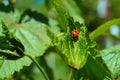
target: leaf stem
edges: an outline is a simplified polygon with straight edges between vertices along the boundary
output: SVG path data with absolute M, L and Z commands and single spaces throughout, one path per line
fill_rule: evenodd
M 110 27 L 115 24 L 120 24 L 120 18 L 116 19 L 114 19 L 109 21 L 104 24 L 103 24 L 100 26 L 90 34 L 90 38 L 93 40 L 97 38 L 99 36 L 104 33 L 106 33 L 107 29 L 108 31 Z
M 68 79 L 66 80 L 71 80 L 73 75 L 73 69 L 71 69 L 69 75 L 68 74 Z
M 45 71 L 44 70 L 35 59 L 31 56 L 26 54 L 26 56 L 30 58 L 36 65 L 43 75 L 46 80 L 50 80 L 49 79 Z

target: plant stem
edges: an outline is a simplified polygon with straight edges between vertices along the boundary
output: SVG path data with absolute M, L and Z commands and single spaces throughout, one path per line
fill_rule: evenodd
M 114 19 L 105 23 L 106 24 L 103 24 L 100 26 L 90 34 L 90 38 L 93 40 L 97 38 L 99 36 L 104 33 L 108 30 L 109 30 L 110 27 L 115 24 L 119 24 L 120 22 L 120 18 L 116 19 Z
M 45 71 L 44 70 L 35 59 L 31 56 L 26 54 L 26 56 L 30 58 L 36 65 L 41 72 L 45 78 L 46 80 L 50 80 L 49 79 Z
M 68 74 L 68 79 L 66 80 L 71 80 L 73 75 L 73 69 L 71 69 L 69 75 Z

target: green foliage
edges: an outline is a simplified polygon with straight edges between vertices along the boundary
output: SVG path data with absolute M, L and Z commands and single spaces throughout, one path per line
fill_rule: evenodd
M 12 33 L 11 34 L 2 20 L 1 24 L 2 22 L 2 30 L 3 28 L 2 32 L 3 36 L 0 37 L 0 42 L 1 40 L 0 44 L 1 43 L 0 47 L 1 51 L 0 49 L 1 53 L 0 52 L 1 56 L 5 57 L 7 59 L 16 59 L 20 58 L 24 56 L 24 52 L 23 54 L 24 50 L 24 46 L 18 41 L 20 40 L 15 39 L 15 38 Z M 14 52 L 17 52 L 17 55 L 14 54 Z
M 54 34 L 49 31 L 48 30 L 48 34 L 53 42 L 53 46 L 54 44 L 56 48 L 61 52 L 60 54 L 67 64 L 72 67 L 76 69 L 81 69 L 85 64 L 87 60 L 87 57 L 89 53 L 92 54 L 91 51 L 95 50 L 94 49 L 90 49 L 90 48 L 94 48 L 95 47 L 94 44 L 90 43 L 92 42 L 89 38 L 86 27 L 85 26 L 81 24 L 81 26 L 78 22 L 74 23 L 72 20 L 72 22 L 68 22 L 70 23 L 68 29 L 67 27 L 67 32 L 66 32 L 61 35 L 61 34 L 56 37 Z M 73 39 L 71 35 L 73 28 L 74 30 L 76 26 L 76 29 L 80 31 L 80 33 L 78 38 L 76 41 L 74 38 Z M 72 25 L 70 24 L 73 23 Z
M 84 22 L 84 20 L 82 16 L 81 17 L 82 12 L 80 8 L 79 10 L 79 8 L 75 2 L 76 1 L 70 0 L 62 0 L 63 4 L 66 9 L 66 11 L 67 9 L 71 17 L 72 16 L 74 20 L 75 21 L 76 21 L 83 24 Z M 69 3 L 68 4 L 68 2 L 69 2 Z
M 112 25 L 116 24 L 120 24 L 120 19 L 114 19 L 102 24 L 106 19 L 101 19 L 94 13 L 97 5 L 97 0 L 92 1 L 82 0 L 46 0 L 40 3 L 33 0 L 9 0 L 9 4 L 5 6 L 1 0 L 0 3 L 0 80 L 8 80 L 12 79 L 19 80 L 42 80 L 46 79 L 47 80 L 113 80 L 120 76 L 120 67 L 119 50 L 120 46 L 115 46 L 99 51 L 97 48 L 98 44 L 94 40 L 98 38 L 99 35 L 109 36 L 120 41 L 120 37 L 110 34 L 108 31 Z M 74 30 L 80 31 L 78 37 L 73 37 L 72 34 Z M 119 6 L 113 0 L 114 4 L 113 6 Z M 92 32 L 91 31 L 93 27 L 97 29 Z M 35 63 L 40 71 L 36 70 Z M 97 27 L 100 23 L 103 25 Z M 116 13 L 116 17 L 120 13 Z M 116 11 L 118 9 L 112 8 Z M 26 66 L 27 70 L 23 67 Z M 96 24 L 95 26 L 90 24 Z M 91 33 L 89 36 L 89 31 Z M 31 62 L 33 64 L 30 66 Z M 87 28 L 86 25 L 86 21 L 87 23 Z
M 54 3 L 53 4 L 57 12 L 57 14 L 56 12 L 57 19 L 61 28 L 61 29 L 65 31 L 68 25 L 69 21 L 70 20 L 68 20 L 70 16 L 72 16 L 74 20 L 83 24 L 84 22 L 82 18 L 79 14 L 80 14 L 80 10 L 79 12 L 78 8 L 74 2 L 70 0 L 68 4 L 67 1 L 67 0 L 62 1 L 64 0 L 53 0 Z M 74 8 L 77 8 L 75 10 L 72 8 L 74 5 Z M 71 8 L 71 4 L 72 6 Z M 65 9 L 66 8 L 68 9 Z M 67 10 L 69 11 L 66 11 Z
M 63 21 L 65 20 L 63 19 L 67 19 L 66 23 L 65 25 L 69 26 L 66 28 L 67 30 L 66 32 L 62 33 L 57 36 L 55 35 L 50 31 L 48 31 L 48 35 L 49 35 L 52 41 L 53 45 L 55 45 L 55 47 L 61 52 L 59 53 L 66 63 L 70 66 L 74 68 L 80 70 L 78 69 L 82 69 L 83 68 L 83 75 L 80 76 L 79 74 L 81 74 L 81 70 L 79 71 L 80 72 L 76 71 L 72 73 L 74 76 L 73 75 L 73 79 L 78 80 L 80 79 L 101 80 L 105 79 L 107 77 L 111 80 L 111 74 L 108 69 L 107 69 L 105 65 L 99 65 L 102 63 L 100 63 L 96 60 L 94 59 L 95 55 L 99 54 L 100 53 L 96 50 L 95 46 L 96 46 L 94 42 L 90 40 L 89 35 L 88 35 L 86 27 L 84 25 L 77 22 L 74 22 L 72 18 L 71 19 L 69 15 L 68 16 L 64 16 L 64 18 L 60 18 L 64 20 L 60 20 Z M 76 40 L 72 38 L 71 34 L 74 29 L 76 29 L 80 31 L 79 37 Z M 58 10 L 65 11 L 65 10 L 61 8 L 61 9 L 58 8 Z M 93 57 L 88 57 L 88 55 L 93 55 Z M 59 12 L 60 16 L 61 15 L 63 14 Z M 100 70 L 99 74 L 97 74 L 99 70 Z M 77 77 L 74 75 L 74 74 L 77 74 Z M 88 74 L 88 78 L 85 78 L 87 76 Z M 60 6 L 56 6 L 54 7 L 59 7 Z M 84 68 L 83 67 L 85 66 L 87 68 Z M 84 73 L 85 74 L 87 74 L 85 77 Z M 93 71 L 91 70 L 96 69 Z M 89 73 L 94 72 L 91 74 Z M 87 73 L 85 72 L 86 70 L 87 72 Z M 95 66 L 92 66 L 93 65 Z M 102 74 L 104 75 L 101 75 Z
M 16 39 L 14 38 L 13 34 L 9 32 L 9 31 L 3 21 L 2 23 L 1 21 L 2 25 L 3 31 L 2 29 L 3 36 L 0 36 L 0 45 L 1 43 L 0 48 L 0 55 L 1 57 L 0 64 L 1 62 L 0 67 L 0 73 L 1 71 L 0 75 L 2 79 L 5 77 L 7 77 L 14 73 L 14 71 L 19 71 L 23 66 L 24 65 L 28 66 L 29 65 L 31 64 L 29 62 L 32 62 L 27 58 L 26 59 L 24 58 L 26 57 L 22 58 L 24 55 L 23 51 L 24 49 L 23 45 Z M 24 62 L 25 59 L 26 61 L 27 59 L 28 63 L 26 62 Z M 21 58 L 22 59 L 18 60 L 17 59 Z M 12 60 L 16 60 L 16 61 L 12 61 Z
M 107 78 L 109 78 L 106 80 L 112 80 L 112 75 L 108 68 L 107 68 L 105 63 L 104 65 L 104 62 L 101 58 L 100 56 L 99 59 L 94 59 L 91 55 L 90 57 L 89 55 L 88 60 L 85 66 L 88 72 L 89 80 L 103 80 Z
M 21 24 L 15 23 L 17 22 L 19 22 L 15 20 L 15 16 L 16 15 L 17 17 L 18 15 L 17 19 L 19 17 L 19 12 L 16 14 L 15 12 L 15 15 L 13 14 L 11 14 L 9 15 L 3 12 L 2 14 L 2 11 L 0 15 L 3 20 L 4 18 L 4 21 L 12 34 L 20 40 L 23 45 L 24 43 L 24 47 L 25 49 L 24 54 L 28 54 L 32 56 L 34 57 L 32 58 L 34 58 L 43 54 L 49 45 L 48 43 L 50 43 L 50 39 L 47 36 L 46 31 L 45 33 L 47 25 L 37 22 L 33 20 L 32 20 L 29 22 Z M 16 71 L 19 71 L 24 66 L 28 66 L 32 63 L 31 62 L 27 57 L 23 57 L 23 58 L 16 60 L 12 61 L 10 60 L 6 60 L 1 64 L 0 73 L 1 71 L 0 75 L 3 80 L 4 77 L 8 77 Z M 1 37 L 0 43 L 4 44 L 2 43 L 5 42 L 9 47 L 9 43 L 6 42 L 5 41 L 5 39 Z M 11 58 L 10 56 L 12 56 L 12 60 L 13 59 L 17 56 L 10 55 L 6 55 L 2 54 L 1 55 L 7 56 Z M 18 47 L 18 45 L 17 47 L 14 39 L 12 40 L 11 40 L 14 44 L 16 47 L 17 49 Z M 9 51 L 2 50 L 2 52 L 8 53 Z M 3 46 L 1 45 L 4 49 L 8 47 L 4 45 Z M 9 52 L 12 53 L 16 54 L 19 52 L 15 53 L 17 52 Z M 12 49 L 14 48 L 11 48 L 12 46 L 10 48 Z M 8 66 L 5 65 L 7 64 Z M 10 66 L 9 68 L 7 67 Z M 44 39 L 43 37 L 44 35 Z
M 63 5 L 61 0 L 54 0 L 54 5 L 56 9 L 57 13 L 57 19 L 61 28 L 61 29 L 65 31 L 66 29 L 66 28 L 68 21 L 67 19 L 69 18 L 69 13 L 65 11 L 67 10 L 64 9 L 64 5 Z M 61 7 L 61 5 L 62 5 L 62 6 Z M 63 14 L 64 14 L 64 15 L 63 16 Z
M 29 58 L 25 57 L 22 58 L 17 60 L 12 61 L 14 60 L 4 60 L 4 58 L 0 68 L 0 78 L 2 79 L 10 77 L 15 71 L 20 71 L 21 68 L 22 70 L 23 66 L 29 66 L 31 62 L 31 60 Z M 1 59 L 0 61 L 2 61 Z
M 120 63 L 120 45 L 115 45 L 117 46 L 113 46 L 109 48 L 105 49 L 101 51 L 102 57 L 105 62 L 112 73 L 115 79 L 116 78 L 120 75 L 120 65 L 119 67 Z

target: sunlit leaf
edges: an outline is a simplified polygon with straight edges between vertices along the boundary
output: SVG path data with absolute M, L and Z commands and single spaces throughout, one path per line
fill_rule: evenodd
M 1 66 L 0 69 L 0 79 L 6 78 L 11 76 L 15 71 L 21 71 L 19 70 L 23 68 L 23 66 L 29 66 L 31 64 L 31 60 L 27 57 L 23 57 L 23 58 L 16 60 L 4 60 L 4 61 Z
M 56 16 L 57 14 L 57 19 L 60 26 L 62 30 L 66 30 L 67 28 L 68 22 L 69 14 L 65 9 L 63 3 L 62 5 L 62 0 L 53 0 L 54 4 L 55 9 L 56 8 L 57 13 Z
M 111 71 L 114 77 L 115 78 L 119 76 L 120 74 L 120 45 L 117 45 L 103 50 L 101 52 L 103 60 L 104 60 L 108 67 Z
M 70 16 L 72 16 L 74 20 L 83 24 L 84 22 L 83 18 L 80 16 L 80 11 L 74 1 L 70 0 L 71 1 L 63 0 L 52 0 L 54 4 L 54 8 L 55 7 L 57 12 L 56 15 L 57 19 L 59 24 L 62 29 L 62 30 L 66 30 L 67 27 L 66 27 L 68 24 L 68 20 Z
M 80 32 L 79 36 L 78 34 L 79 37 L 75 39 L 73 39 L 71 35 L 72 29 L 71 30 L 68 26 L 67 31 L 67 32 L 59 34 L 61 35 L 56 36 L 50 31 L 48 31 L 48 34 L 52 41 L 53 45 L 55 45 L 55 46 L 60 52 L 60 54 L 64 61 L 70 66 L 76 69 L 81 69 L 85 64 L 87 60 L 87 58 L 89 53 L 91 54 L 95 54 L 90 51 L 95 51 L 93 50 L 95 46 L 89 38 L 89 35 L 88 35 L 86 27 L 84 25 L 80 25 L 77 21 L 76 23 L 73 22 L 69 24 L 70 27 L 74 27 L 75 26 Z M 95 53 L 96 55 L 96 52 Z
M 45 51 L 49 46 L 50 40 L 47 36 L 46 31 L 46 27 L 48 27 L 47 25 L 43 24 L 32 19 L 30 19 L 32 20 L 26 23 L 20 24 L 19 24 L 15 22 L 16 20 L 14 19 L 13 21 L 13 18 L 16 18 L 5 13 L 0 12 L 0 16 L 3 21 L 4 21 L 11 33 L 13 33 L 13 34 L 16 38 L 20 40 L 20 41 L 24 46 L 25 50 L 24 53 L 30 55 L 34 58 L 38 56 L 39 56 L 43 55 Z M 5 60 L 3 64 L 1 65 L 0 72 L 0 78 L 2 78 L 2 79 L 6 77 L 8 77 L 14 73 L 16 71 L 18 71 L 24 67 L 22 66 L 28 66 L 32 63 L 31 62 L 27 57 L 22 57 L 24 58 L 21 58 L 17 60 Z
M 74 20 L 79 22 L 83 24 L 84 22 L 84 20 L 81 16 L 81 12 L 76 3 L 74 2 L 76 1 L 70 0 L 62 0 L 62 1 L 64 5 L 66 10 L 68 10 L 68 11 L 70 14 L 74 19 Z

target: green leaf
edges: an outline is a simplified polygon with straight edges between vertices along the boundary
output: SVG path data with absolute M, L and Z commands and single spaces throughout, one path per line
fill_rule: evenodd
M 51 18 L 49 18 L 49 24 L 51 28 L 52 32 L 56 33 L 54 34 L 59 34 L 60 32 L 60 27 L 58 27 L 57 23 L 58 25 L 57 21 Z
M 67 29 L 67 32 L 61 34 L 57 36 L 56 36 L 50 31 L 48 31 L 48 34 L 52 41 L 53 45 L 55 45 L 55 46 L 60 52 L 60 54 L 65 62 L 70 66 L 76 69 L 81 69 L 85 64 L 86 63 L 88 54 L 90 53 L 93 54 L 89 51 L 93 51 L 94 47 L 94 45 L 90 39 L 89 40 L 89 35 L 88 35 L 86 27 L 83 25 L 81 25 L 77 22 L 75 23 L 71 21 L 71 20 L 70 18 L 71 23 L 70 21 L 69 26 Z M 80 32 L 78 39 L 76 38 L 77 39 L 72 38 L 71 34 L 72 30 L 72 28 L 75 29 L 75 26 Z
M 105 23 L 106 24 L 103 24 L 100 26 L 90 34 L 90 37 L 92 40 L 97 38 L 99 36 L 106 32 L 108 30 L 109 30 L 110 27 L 115 24 L 120 24 L 120 19 L 118 18 L 119 19 L 114 19 Z
M 0 16 L 3 21 L 4 19 L 4 21 L 11 33 L 13 33 L 13 34 L 16 38 L 20 40 L 20 41 L 24 46 L 25 50 L 24 53 L 29 55 L 33 57 L 34 58 L 38 56 L 39 56 L 43 55 L 45 51 L 49 46 L 50 40 L 48 36 L 47 35 L 46 31 L 46 27 L 48 27 L 47 25 L 43 24 L 32 19 L 29 22 L 21 24 L 16 23 L 16 21 L 12 19 L 14 19 L 14 17 L 10 16 L 8 16 L 10 15 L 3 12 L 0 12 Z M 14 73 L 16 71 L 18 71 L 24 67 L 22 66 L 29 66 L 31 63 L 30 59 L 26 58 L 28 57 L 25 57 L 21 58 L 17 60 L 4 60 L 4 63 L 1 65 L 0 70 L 0 78 L 2 78 L 2 79 L 6 77 L 8 77 Z
M 4 61 L 2 57 L 0 57 L 0 69 Z
M 102 57 L 105 62 L 110 70 L 111 70 L 112 73 L 114 78 L 118 77 L 120 74 L 120 45 L 115 45 L 117 46 L 112 46 L 114 47 L 107 48 L 101 51 Z
M 29 66 L 31 64 L 31 60 L 27 57 L 23 57 L 23 58 L 16 60 L 3 60 L 3 62 L 0 68 L 0 79 L 4 80 L 2 79 L 9 77 L 16 71 L 21 71 L 19 70 L 23 68 L 23 66 Z
M 83 24 L 84 22 L 84 21 L 80 15 L 80 12 L 77 6 L 74 1 L 70 0 L 53 0 L 54 2 L 54 6 L 56 9 L 57 13 L 56 17 L 57 15 L 57 19 L 59 24 L 62 29 L 62 30 L 66 30 L 67 29 L 68 21 L 69 17 L 72 16 L 74 20 Z
M 63 3 L 65 8 L 70 14 L 70 16 L 72 16 L 74 20 L 75 21 L 76 21 L 83 24 L 84 22 L 84 20 L 81 16 L 81 12 L 79 8 L 75 2 L 74 0 L 62 0 L 62 4 Z
M 97 57 L 96 59 L 90 55 L 88 55 L 87 63 L 85 65 L 82 69 L 78 70 L 76 70 L 72 69 L 71 75 L 68 80 L 113 80 L 111 74 L 111 73 L 104 63 L 103 62 L 103 61 L 100 56 L 99 58 Z
M 30 56 L 32 52 L 33 56 L 40 56 L 40 52 L 41 53 L 43 54 L 44 50 L 49 46 L 50 40 L 48 36 L 47 35 L 46 31 L 46 27 L 49 27 L 46 25 L 41 23 L 34 20 L 33 19 L 26 23 L 20 24 L 14 22 L 10 16 L 9 18 L 9 15 L 2 13 L 1 12 L 0 16 L 3 18 L 7 25 L 9 30 L 11 31 L 9 32 L 12 32 L 16 38 L 18 38 L 24 45 L 26 52 L 30 54 Z
M 69 13 L 66 11 L 62 2 L 62 0 L 53 0 L 54 2 L 54 7 L 56 8 L 57 14 L 57 19 L 59 24 L 61 28 L 61 29 L 65 31 L 67 28 L 68 23 Z
M 88 69 L 87 71 L 85 67 L 81 68 L 83 69 L 77 70 L 73 70 L 75 69 L 71 70 L 71 75 L 68 80 L 90 80 L 88 74 L 89 76 L 88 71 Z M 92 79 L 91 78 L 91 80 L 92 80 Z
M 78 22 L 74 23 L 73 19 L 70 16 L 66 9 L 64 8 L 66 4 L 66 7 L 70 7 L 70 5 L 69 5 L 65 2 L 64 2 L 61 0 L 52 0 L 54 1 L 54 5 L 56 9 L 57 13 L 57 17 L 58 21 L 59 24 L 62 29 L 63 30 L 66 32 L 61 35 L 61 34 L 57 37 L 52 35 L 55 35 L 53 34 L 49 31 L 48 30 L 48 34 L 53 42 L 53 46 L 54 44 L 61 53 L 60 54 L 67 64 L 72 67 L 76 69 L 81 69 L 85 64 L 87 60 L 87 56 L 89 53 L 90 47 L 94 48 L 91 46 L 91 42 L 92 42 L 89 38 L 87 31 L 87 28 L 86 30 L 85 26 L 79 24 Z M 76 29 L 80 30 L 80 34 L 78 38 L 74 39 L 71 36 L 71 34 L 74 29 Z M 71 4 L 74 4 L 74 2 L 71 2 Z
M 0 37 L 0 45 L 1 43 L 0 48 L 0 55 L 7 59 L 9 59 L 13 60 L 18 59 L 24 56 L 24 52 L 23 54 L 24 50 L 24 46 L 20 43 L 22 42 L 18 42 L 20 41 L 14 37 L 12 33 L 11 34 L 7 27 L 4 23 L 5 22 L 1 21 L 2 25 L 2 33 L 3 33 Z
M 42 55 L 49 45 L 50 41 L 50 40 L 47 35 L 46 32 L 46 28 L 47 26 L 41 23 L 37 22 L 33 20 L 30 20 L 32 21 L 19 25 L 18 24 L 18 29 L 15 25 L 14 28 L 9 29 L 14 33 L 14 34 L 17 38 L 18 36 L 18 38 L 24 45 L 26 51 L 24 52 L 27 53 L 30 55 L 36 57 L 34 56 L 38 56 Z M 13 27 L 12 25 L 11 27 Z
M 111 73 L 104 63 L 103 62 L 101 58 L 98 60 L 99 59 L 94 59 L 90 54 L 87 61 L 87 62 L 85 66 L 87 70 L 88 74 L 90 80 L 104 80 L 105 79 L 110 80 L 114 80 L 112 78 L 112 74 Z M 101 63 L 101 61 L 102 61 L 102 62 Z

